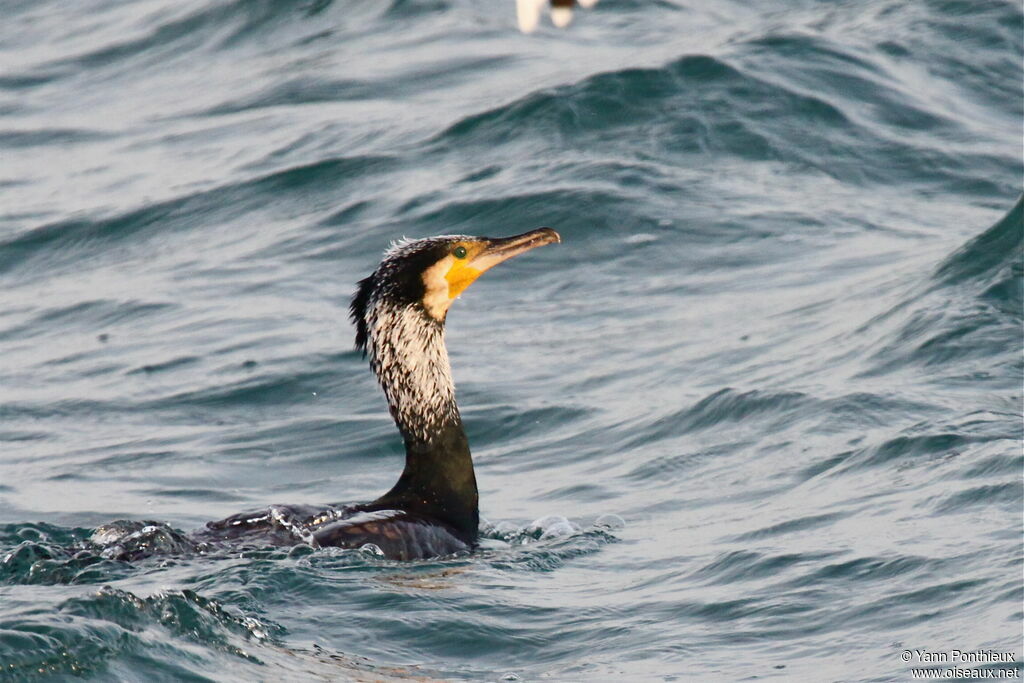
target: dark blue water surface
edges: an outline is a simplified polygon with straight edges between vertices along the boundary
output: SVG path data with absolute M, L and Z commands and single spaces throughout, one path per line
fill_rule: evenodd
M 910 680 L 925 651 L 1013 653 L 1006 667 L 1020 677 L 1024 555 L 1022 424 L 1022 156 L 1024 17 L 1019 1 L 605 0 L 559 31 L 545 15 L 534 33 L 519 32 L 512 1 L 0 0 L 0 679 L 168 680 Z M 448 344 L 480 482 L 485 541 L 475 555 L 404 564 L 362 552 L 307 548 L 190 553 L 183 536 L 209 520 L 265 504 L 367 501 L 389 488 L 402 468 L 402 444 L 345 317 L 346 301 L 392 239 L 450 233 L 508 235 L 546 224 L 565 240 L 494 269 L 470 289 L 449 313 Z M 137 563 L 116 559 L 125 546 L 156 551 Z

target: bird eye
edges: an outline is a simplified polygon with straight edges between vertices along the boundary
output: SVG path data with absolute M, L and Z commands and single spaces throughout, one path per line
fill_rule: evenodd
M 462 246 L 458 246 L 452 252 L 455 257 L 459 259 L 464 259 L 467 255 L 467 249 Z

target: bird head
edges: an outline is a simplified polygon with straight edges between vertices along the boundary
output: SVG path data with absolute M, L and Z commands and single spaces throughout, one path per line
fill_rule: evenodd
M 547 227 L 504 238 L 473 237 L 462 235 L 441 236 L 395 243 L 386 253 L 374 273 L 360 282 L 350 307 L 350 315 L 357 328 L 356 347 L 365 350 L 368 339 L 367 317 L 370 310 L 382 304 L 401 308 L 418 306 L 429 319 L 443 324 L 450 304 L 484 272 L 503 261 L 539 246 L 561 241 L 558 233 Z

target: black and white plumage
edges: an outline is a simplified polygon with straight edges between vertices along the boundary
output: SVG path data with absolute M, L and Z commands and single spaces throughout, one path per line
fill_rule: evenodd
M 200 540 L 252 540 L 284 545 L 304 542 L 314 546 L 362 547 L 372 543 L 387 557 L 404 560 L 447 555 L 472 549 L 478 541 L 478 494 L 471 454 L 456 401 L 444 334 L 444 323 L 449 306 L 479 275 L 502 261 L 536 247 L 560 241 L 559 235 L 548 227 L 507 238 L 488 238 L 454 235 L 396 243 L 385 254 L 376 271 L 360 282 L 350 306 L 350 316 L 356 327 L 356 348 L 363 350 L 382 387 L 391 413 L 405 442 L 406 462 L 402 475 L 392 489 L 374 501 L 362 504 L 319 507 L 305 506 L 275 506 L 265 510 L 241 514 L 208 524 Z
M 452 244 L 474 239 L 467 236 L 447 236 L 395 243 L 387 252 L 375 272 L 360 282 L 350 307 L 350 317 L 356 328 L 356 348 L 363 350 L 380 382 L 395 420 L 403 435 L 427 441 L 436 435 L 441 425 L 459 418 L 450 366 L 444 338 L 444 320 L 433 317 L 422 303 L 427 291 L 421 275 L 450 252 Z

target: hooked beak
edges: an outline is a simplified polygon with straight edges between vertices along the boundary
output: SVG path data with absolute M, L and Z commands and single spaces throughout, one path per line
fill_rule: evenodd
M 505 238 L 485 238 L 486 247 L 471 259 L 468 265 L 481 273 L 508 259 L 540 246 L 561 242 L 560 235 L 552 229 L 547 227 L 543 227 L 518 235 Z

